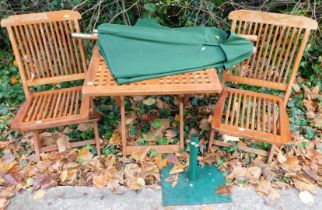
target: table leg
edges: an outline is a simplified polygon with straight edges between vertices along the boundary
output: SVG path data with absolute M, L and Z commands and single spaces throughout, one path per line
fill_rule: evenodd
M 126 156 L 127 154 L 127 150 L 126 133 L 126 125 L 125 110 L 124 97 L 120 97 L 120 104 L 121 120 L 121 132 L 122 144 L 123 156 Z
M 179 148 L 180 150 L 184 149 L 184 98 L 183 96 L 179 96 L 179 111 L 180 127 L 179 131 L 180 133 L 180 137 Z
M 121 97 L 115 96 L 114 98 L 118 107 L 121 108 Z

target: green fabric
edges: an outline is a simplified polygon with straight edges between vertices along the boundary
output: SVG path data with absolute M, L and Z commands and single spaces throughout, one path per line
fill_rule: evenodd
M 252 54 L 253 46 L 251 42 L 233 33 L 228 33 L 222 30 L 212 27 L 196 27 L 170 28 L 162 26 L 150 19 L 144 19 L 138 21 L 135 26 L 130 26 L 111 24 L 101 24 L 98 28 L 98 32 L 99 36 L 98 43 L 100 51 L 110 69 L 113 76 L 119 84 L 166 76 L 199 70 L 211 67 L 223 67 L 228 68 L 238 63 L 247 58 Z

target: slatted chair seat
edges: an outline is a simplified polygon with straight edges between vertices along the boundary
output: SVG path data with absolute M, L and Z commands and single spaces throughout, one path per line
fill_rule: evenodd
M 291 137 L 289 119 L 285 109 L 291 92 L 293 83 L 311 30 L 317 29 L 318 25 L 316 21 L 306 17 L 256 11 L 242 10 L 238 10 L 230 13 L 228 18 L 232 20 L 232 31 L 238 34 L 257 37 L 254 41 L 256 50 L 251 57 L 240 64 L 228 70 L 224 71 L 222 78 L 222 83 L 244 84 L 252 86 L 257 86 L 272 90 L 285 92 L 281 97 L 263 93 L 260 93 L 225 87 L 215 108 L 213 117 L 208 150 L 210 151 L 213 143 L 222 146 L 229 146 L 232 144 L 213 140 L 215 131 L 225 134 L 249 138 L 257 141 L 270 143 L 272 145 L 269 153 L 261 150 L 238 145 L 240 149 L 256 153 L 262 155 L 268 156 L 268 161 L 271 161 L 276 147 L 281 145 L 290 143 Z
M 48 128 L 48 127 L 60 125 L 67 125 L 71 123 L 78 123 L 87 120 L 89 116 L 89 100 L 86 96 L 83 100 L 81 92 L 82 87 L 73 87 L 71 88 L 67 88 L 49 91 L 33 92 L 24 104 L 20 108 L 16 116 L 12 122 L 11 125 L 13 129 L 25 130 L 40 129 Z
M 280 97 L 267 94 L 261 94 L 249 91 L 230 88 L 224 88 L 224 89 L 215 107 L 212 122 L 213 128 L 220 133 L 223 133 L 236 136 L 245 137 L 279 145 L 289 143 L 290 141 L 290 132 L 288 116 L 284 108 L 283 101 Z
M 11 128 L 32 132 L 36 158 L 40 159 L 40 152 L 52 151 L 57 149 L 57 145 L 42 146 L 39 130 L 86 122 L 93 123 L 93 127 L 95 139 L 81 141 L 71 143 L 71 146 L 80 146 L 88 144 L 95 144 L 98 156 L 100 153 L 100 141 L 98 131 L 97 122 L 99 119 L 98 114 L 94 112 L 93 102 L 91 97 L 83 97 L 81 93 L 82 86 L 76 86 L 69 88 L 61 88 L 53 90 L 38 90 L 37 86 L 46 85 L 57 87 L 62 83 L 67 82 L 72 85 L 72 81 L 80 80 L 84 80 L 87 69 L 87 65 L 82 40 L 73 38 L 72 33 L 80 31 L 78 22 L 81 18 L 81 15 L 75 11 L 64 10 L 60 11 L 10 16 L 6 19 L 1 20 L 1 25 L 7 28 L 10 39 L 18 66 L 22 84 L 26 97 L 26 101 L 20 108 L 15 118 L 11 124 Z

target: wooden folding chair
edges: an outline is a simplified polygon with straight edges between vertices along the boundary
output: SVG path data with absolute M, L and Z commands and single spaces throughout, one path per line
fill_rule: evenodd
M 289 98 L 294 80 L 311 30 L 317 29 L 318 25 L 316 21 L 305 17 L 254 11 L 241 10 L 230 12 L 229 17 L 232 21 L 232 31 L 244 35 L 256 35 L 258 40 L 254 42 L 256 48 L 256 52 L 248 60 L 244 61 L 239 65 L 223 73 L 222 83 L 227 82 L 238 84 L 243 84 L 278 90 L 285 92 L 283 96 L 279 96 L 225 87 L 215 107 L 212 122 L 212 127 L 208 150 L 210 151 L 213 144 L 224 146 L 231 146 L 232 144 L 225 142 L 214 140 L 215 131 L 224 134 L 238 136 L 272 144 L 270 152 L 252 148 L 239 144 L 238 148 L 249 152 L 253 152 L 261 155 L 268 156 L 268 163 L 272 160 L 276 145 L 280 145 L 287 144 L 291 141 L 289 119 L 285 109 Z
M 30 91 L 30 89 L 37 90 L 37 86 L 50 84 L 54 87 L 61 83 L 85 79 L 85 75 L 87 68 L 83 47 L 82 40 L 70 37 L 72 32 L 79 32 L 79 27 L 78 20 L 82 18 L 79 13 L 74 11 L 58 11 L 50 12 L 11 16 L 1 21 L 1 25 L 7 28 L 10 39 L 18 66 L 26 98 L 26 102 L 21 106 L 15 118 L 11 124 L 11 128 L 26 131 L 32 131 L 34 139 L 34 147 L 37 159 L 41 158 L 39 153 L 58 149 L 56 145 L 42 147 L 39 130 L 55 127 L 86 122 L 93 122 L 95 139 L 71 143 L 71 147 L 89 144 L 96 144 L 97 153 L 100 154 L 100 145 L 97 124 L 99 117 L 95 112 L 92 99 L 81 95 L 82 86 L 78 86 L 41 91 Z

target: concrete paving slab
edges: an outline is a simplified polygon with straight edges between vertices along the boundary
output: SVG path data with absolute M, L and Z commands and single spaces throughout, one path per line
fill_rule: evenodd
M 164 210 L 198 210 L 202 209 L 239 210 L 310 210 L 322 210 L 322 189 L 318 188 L 317 193 L 314 197 L 315 202 L 311 205 L 302 203 L 298 195 L 298 191 L 294 189 L 288 189 L 280 192 L 281 196 L 280 200 L 273 202 L 266 197 L 258 195 L 252 187 L 234 187 L 232 195 L 233 202 L 208 205 L 180 206 L 164 208 L 161 204 L 161 190 L 146 189 L 138 192 L 123 189 L 123 194 L 115 194 L 108 189 L 98 189 L 94 187 L 70 186 L 59 186 L 47 190 L 45 195 L 41 199 L 35 200 L 33 197 L 33 193 L 29 190 L 19 193 L 11 199 L 8 209 L 12 210 L 84 210 L 92 209 L 99 210 Z

